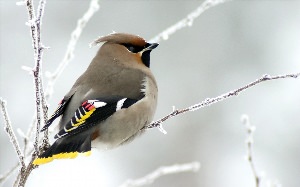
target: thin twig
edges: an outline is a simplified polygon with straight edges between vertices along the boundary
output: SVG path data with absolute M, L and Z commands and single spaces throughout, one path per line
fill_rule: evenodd
M 22 174 L 20 171 L 17 176 L 13 185 L 13 187 L 20 187 L 19 182 L 21 178 Z
M 133 180 L 130 179 L 124 182 L 120 187 L 137 187 L 142 186 L 153 183 L 156 179 L 165 175 L 177 173 L 188 172 L 193 171 L 191 172 L 196 172 L 198 171 L 200 167 L 200 163 L 198 162 L 191 162 L 193 163 L 179 164 L 178 164 L 170 166 L 163 166 L 157 169 L 151 173 L 141 178 Z
M 188 26 L 191 27 L 195 19 L 197 18 L 204 12 L 210 8 L 211 8 L 218 5 L 228 1 L 231 1 L 229 0 L 205 0 L 197 9 L 190 13 L 184 18 L 179 21 L 173 25 L 169 27 L 157 35 L 153 38 L 148 41 L 151 42 L 160 42 L 163 38 L 163 40 L 167 40 L 170 36 L 179 30 L 180 30 Z
M 24 187 L 28 178 L 31 173 L 32 170 L 36 168 L 35 164 L 34 166 L 33 164 L 33 160 L 34 162 L 35 158 L 34 156 L 32 157 L 30 162 L 26 168 L 26 169 L 22 175 L 20 176 L 19 183 L 18 185 L 23 187 L 23 185 Z
M 41 110 L 40 101 L 39 84 L 39 66 L 38 64 L 36 67 L 36 70 L 34 74 L 35 85 L 36 107 L 36 126 L 34 146 L 35 148 L 35 154 L 38 155 L 39 151 L 38 145 L 39 141 L 40 128 L 41 118 Z
M 39 3 L 37 10 L 36 29 L 36 39 L 35 37 L 37 47 L 37 51 L 35 51 L 36 60 L 34 74 L 35 81 L 36 87 L 36 98 L 37 116 L 36 135 L 34 145 L 36 153 L 39 154 L 38 146 L 39 140 L 41 115 L 39 113 L 41 107 L 43 104 L 43 116 L 46 116 L 47 119 L 47 107 L 45 101 L 44 95 L 42 94 L 43 92 L 41 77 L 42 63 L 42 58 L 44 47 L 41 42 L 41 29 L 42 19 L 45 7 L 46 0 L 40 0 Z M 40 101 L 44 101 L 44 103 L 42 102 Z
M 40 87 L 41 101 L 41 105 L 43 110 L 43 114 L 44 124 L 46 124 L 48 120 L 48 109 L 47 100 L 46 102 L 43 86 L 43 82 L 41 78 L 40 83 Z M 43 139 L 43 143 L 42 147 L 49 147 L 49 135 L 48 130 L 47 128 L 44 132 Z
M 63 59 L 56 69 L 53 73 L 47 73 L 47 76 L 49 79 L 47 87 L 45 93 L 46 100 L 50 100 L 49 99 L 53 92 L 53 87 L 56 81 L 60 75 L 61 75 L 65 68 L 74 57 L 74 53 L 75 47 L 80 36 L 83 30 L 88 22 L 94 14 L 94 13 L 98 11 L 100 7 L 99 2 L 99 0 L 91 0 L 90 5 L 88 9 L 81 18 L 77 21 L 77 25 L 75 29 L 71 34 L 71 38 L 69 42 Z
M 197 110 L 201 108 L 206 107 L 221 101 L 225 99 L 232 98 L 230 97 L 236 96 L 241 92 L 258 84 L 267 81 L 280 79 L 291 78 L 297 78 L 300 74 L 300 72 L 298 73 L 281 75 L 273 76 L 268 75 L 264 75 L 260 78 L 244 86 L 214 98 L 208 98 L 203 101 L 199 103 L 183 109 L 179 110 L 175 110 L 166 116 L 156 121 L 155 121 L 144 127 L 144 129 L 154 128 L 155 127 L 160 127 L 162 130 L 162 124 L 163 122 L 180 114 L 184 114 L 184 113 Z
M 26 6 L 28 11 L 28 15 L 29 19 L 28 23 L 30 27 L 33 47 L 34 51 L 34 55 L 35 67 L 33 68 L 33 72 L 35 88 L 36 115 L 36 132 L 34 144 L 34 152 L 32 155 L 31 160 L 35 158 L 39 153 L 39 139 L 41 119 L 41 88 L 41 76 L 40 72 L 42 67 L 41 62 L 42 64 L 42 57 L 44 48 L 41 43 L 41 26 L 43 14 L 45 6 L 46 0 L 40 0 L 37 11 L 37 17 L 35 16 L 33 4 L 32 0 L 26 0 Z M 14 184 L 16 186 L 24 186 L 26 182 L 29 175 L 34 168 L 30 162 L 28 166 L 24 169 L 26 170 L 19 173 L 16 180 Z
M 39 133 L 41 118 L 40 107 L 41 109 L 40 102 L 40 76 L 39 78 L 40 68 L 41 54 L 39 53 L 43 50 L 39 48 L 41 46 L 40 41 L 40 34 L 37 33 L 37 27 L 40 23 L 40 19 L 38 20 L 36 19 L 33 5 L 32 0 L 27 0 L 26 3 L 26 8 L 27 6 L 29 20 L 28 23 L 30 25 L 31 31 L 32 42 L 34 51 L 34 55 L 35 67 L 33 71 L 35 87 L 35 91 L 36 111 L 36 134 L 34 146 L 35 148 L 35 154 L 38 154 L 38 143 Z
M 247 153 L 246 158 L 250 165 L 251 169 L 252 172 L 255 179 L 255 186 L 258 187 L 260 186 L 260 183 L 261 179 L 258 174 L 256 170 L 255 165 L 253 159 L 253 143 L 254 143 L 253 139 L 253 135 L 255 130 L 255 126 L 251 125 L 249 118 L 247 115 L 242 115 L 241 120 L 244 125 L 246 129 L 247 135 L 247 137 L 245 142 L 247 147 Z
M 41 33 L 40 28 L 45 7 L 46 0 L 40 0 L 39 3 L 37 17 L 37 25 L 36 23 L 37 28 L 36 33 L 37 31 L 37 36 L 39 48 L 41 50 L 39 53 L 42 57 L 42 51 L 44 50 L 44 46 L 42 46 L 40 39 L 42 38 L 40 37 Z M 40 73 L 39 80 L 40 78 L 39 85 L 40 86 L 39 90 L 41 98 L 41 105 L 43 110 L 44 124 L 46 124 L 48 119 L 48 111 L 47 100 L 46 102 L 44 91 L 42 78 L 42 63 L 40 61 Z M 48 131 L 46 131 L 44 132 L 43 141 L 45 144 L 49 144 L 48 135 Z
M 16 152 L 19 160 L 19 162 L 21 165 L 21 169 L 22 171 L 25 167 L 24 156 L 19 145 L 19 143 L 12 128 L 12 127 L 8 114 L 6 105 L 6 101 L 4 101 L 1 97 L 0 100 L 1 110 L 2 112 L 5 124 L 5 126 L 4 128 Z

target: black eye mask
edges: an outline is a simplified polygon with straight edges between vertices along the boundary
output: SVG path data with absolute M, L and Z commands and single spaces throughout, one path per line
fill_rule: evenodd
M 145 47 L 136 46 L 129 44 L 123 44 L 127 49 L 133 53 L 137 53 L 143 50 L 144 48 Z

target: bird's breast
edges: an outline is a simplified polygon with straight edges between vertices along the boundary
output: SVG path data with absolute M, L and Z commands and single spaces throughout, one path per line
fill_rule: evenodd
M 152 121 L 156 109 L 157 101 L 157 88 L 155 82 L 146 77 L 143 84 L 145 86 L 144 90 L 145 96 L 137 102 L 128 108 L 121 109 L 116 112 L 111 116 L 104 121 L 99 123 L 94 131 L 97 132 L 98 137 L 93 140 L 93 146 L 97 147 L 101 149 L 108 149 L 113 148 L 131 140 L 139 134 L 141 133 L 141 129 Z

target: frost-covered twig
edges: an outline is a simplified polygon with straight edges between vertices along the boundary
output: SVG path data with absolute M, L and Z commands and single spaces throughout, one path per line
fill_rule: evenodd
M 43 84 L 43 80 L 41 78 L 40 80 L 40 88 L 41 100 L 41 104 L 43 111 L 43 120 L 44 124 L 46 124 L 48 120 L 48 105 L 45 97 Z M 49 144 L 49 137 L 48 130 L 47 128 L 44 132 L 43 141 L 44 146 L 48 146 Z M 41 73 L 42 75 L 42 72 Z
M 246 159 L 248 162 L 251 168 L 251 171 L 255 180 L 255 187 L 265 186 L 274 187 L 281 187 L 281 184 L 276 180 L 271 180 L 265 181 L 265 178 L 264 180 L 263 175 L 259 174 L 255 166 L 254 160 L 253 157 L 253 146 L 254 142 L 253 135 L 256 128 L 255 126 L 251 125 L 248 115 L 245 114 L 241 116 L 241 121 L 242 123 L 245 127 L 247 133 L 247 137 L 245 142 L 247 151 L 246 155 Z M 263 173 L 262 171 L 259 173 Z
M 153 42 L 160 42 L 163 38 L 163 40 L 167 40 L 170 36 L 179 30 L 180 30 L 188 26 L 191 27 L 195 19 L 199 17 L 202 13 L 208 9 L 223 3 L 231 0 L 205 0 L 197 9 L 190 13 L 184 18 L 168 28 L 163 31 L 157 35 L 153 38 L 148 41 Z
M 28 13 L 28 22 L 27 22 L 30 27 L 33 48 L 34 50 L 34 59 L 35 65 L 33 69 L 33 73 L 35 88 L 36 115 L 36 119 L 34 149 L 34 153 L 31 158 L 32 161 L 39 153 L 39 139 L 41 119 L 41 99 L 43 100 L 41 93 L 42 88 L 41 85 L 41 66 L 42 58 L 44 47 L 41 42 L 41 26 L 46 0 L 40 0 L 38 6 L 37 13 L 37 17 L 35 14 L 32 0 L 26 0 L 26 5 Z M 13 186 L 24 186 L 26 182 L 29 175 L 34 167 L 31 161 L 26 168 L 22 169 L 19 173 L 15 182 Z M 43 107 L 43 113 L 45 110 Z M 48 106 L 43 106 L 46 108 Z M 45 116 L 46 114 L 42 114 Z
M 24 155 L 23 155 L 17 139 L 13 130 L 12 127 L 8 114 L 6 105 L 6 101 L 4 101 L 1 97 L 0 100 L 1 110 L 2 112 L 5 124 L 5 128 L 4 128 L 16 152 L 19 160 L 19 162 L 21 165 L 21 170 L 23 170 L 25 168 Z
M 58 66 L 54 72 L 52 73 L 47 72 L 47 76 L 49 79 L 49 81 L 45 92 L 45 96 L 47 100 L 49 99 L 53 92 L 53 88 L 54 84 L 65 68 L 68 64 L 74 57 L 74 50 L 78 40 L 83 30 L 90 19 L 99 8 L 99 0 L 91 0 L 90 5 L 88 9 L 81 18 L 77 21 L 77 25 L 75 29 L 71 34 L 71 38 L 67 47 L 67 50 L 62 61 Z
M 256 170 L 255 165 L 253 159 L 253 134 L 255 130 L 255 126 L 251 125 L 250 121 L 248 116 L 244 114 L 243 116 L 242 114 L 241 120 L 246 129 L 247 135 L 246 141 L 245 141 L 247 148 L 247 153 L 246 158 L 250 165 L 253 175 L 255 179 L 255 186 L 258 187 L 260 186 L 260 183 L 261 179 L 258 174 Z
M 260 78 L 244 86 L 239 88 L 232 91 L 230 91 L 224 94 L 214 98 L 208 98 L 201 102 L 197 104 L 191 106 L 184 109 L 179 110 L 175 110 L 166 116 L 156 121 L 155 121 L 144 127 L 144 129 L 147 129 L 155 127 L 160 127 L 162 130 L 162 123 L 167 120 L 171 118 L 180 114 L 184 114 L 184 113 L 197 110 L 201 108 L 209 106 L 216 103 L 234 96 L 236 96 L 241 92 L 258 84 L 267 81 L 280 79 L 291 78 L 296 78 L 300 76 L 300 72 L 298 73 L 281 75 L 273 76 L 268 75 L 264 75 Z
M 137 187 L 142 186 L 153 183 L 156 179 L 165 175 L 179 173 L 184 172 L 188 172 L 193 171 L 191 172 L 196 172 L 198 171 L 200 167 L 200 163 L 198 162 L 191 162 L 193 163 L 179 164 L 178 164 L 170 166 L 163 166 L 157 169 L 151 173 L 141 178 L 133 180 L 130 179 L 124 182 L 120 187 Z
M 35 89 L 36 111 L 36 134 L 34 144 L 35 150 L 35 154 L 37 155 L 39 151 L 38 145 L 39 141 L 39 135 L 41 119 L 41 92 L 40 81 L 41 63 L 43 51 L 44 48 L 41 43 L 41 37 L 40 33 L 42 17 L 44 12 L 45 0 L 40 0 L 37 12 L 37 18 L 35 15 L 33 4 L 32 0 L 27 0 L 26 2 L 26 6 L 28 11 L 28 15 L 29 19 L 28 24 L 31 28 L 31 32 L 32 42 L 34 50 L 34 56 L 35 66 L 33 69 L 34 81 L 35 85 Z

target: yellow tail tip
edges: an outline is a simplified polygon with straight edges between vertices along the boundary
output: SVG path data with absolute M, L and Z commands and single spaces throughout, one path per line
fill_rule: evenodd
M 91 151 L 86 151 L 88 152 L 81 152 L 83 153 L 75 152 L 63 153 L 55 154 L 49 157 L 46 157 L 42 158 L 44 157 L 39 158 L 39 157 L 34 160 L 33 163 L 35 165 L 40 165 L 48 163 L 54 160 L 55 159 L 73 159 L 77 157 L 78 155 L 89 156 L 91 155 Z

